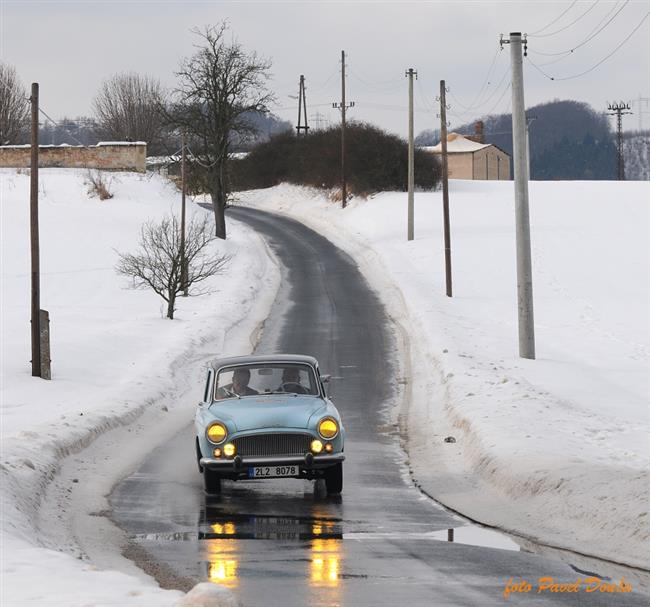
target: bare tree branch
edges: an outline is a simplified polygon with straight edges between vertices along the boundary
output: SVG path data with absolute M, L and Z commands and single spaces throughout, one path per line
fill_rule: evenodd
M 175 99 L 168 113 L 169 120 L 187 134 L 198 165 L 193 167 L 193 171 L 205 173 L 200 180 L 211 195 L 215 218 L 215 233 L 220 238 L 226 238 L 226 230 L 224 213 L 229 192 L 228 164 L 231 145 L 234 134 L 244 138 L 256 130 L 245 117 L 253 113 L 265 113 L 274 97 L 267 89 L 267 82 L 270 77 L 271 62 L 261 58 L 254 52 L 246 52 L 237 41 L 226 41 L 227 23 L 191 30 L 200 40 L 195 53 L 182 61 L 177 75 L 181 81 L 174 93 Z
M 0 145 L 22 143 L 27 136 L 29 123 L 29 106 L 27 93 L 16 73 L 15 67 L 0 61 Z
M 187 267 L 187 277 L 184 285 L 181 280 L 181 244 L 180 223 L 174 214 L 162 219 L 159 223 L 147 222 L 141 227 L 140 250 L 137 254 L 119 254 L 119 259 L 116 269 L 117 273 L 133 279 L 133 289 L 150 288 L 167 303 L 167 317 L 173 319 L 176 297 L 187 287 L 189 296 L 197 296 L 209 293 L 209 289 L 195 287 L 212 276 L 223 273 L 231 258 L 227 255 L 210 254 L 208 248 L 214 240 L 208 216 L 192 217 L 188 223 L 185 241 L 185 256 Z

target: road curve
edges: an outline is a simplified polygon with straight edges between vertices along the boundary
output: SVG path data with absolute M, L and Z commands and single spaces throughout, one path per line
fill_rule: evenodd
M 347 433 L 343 496 L 328 498 L 321 484 L 289 479 L 250 483 L 225 483 L 222 496 L 205 498 L 194 458 L 193 427 L 189 425 L 170 443 L 152 453 L 139 469 L 116 487 L 111 496 L 112 519 L 126 531 L 132 543 L 126 553 L 165 586 L 187 589 L 199 581 L 212 580 L 232 588 L 244 606 L 294 606 L 461 605 L 504 605 L 504 586 L 509 579 L 535 582 L 544 575 L 569 584 L 588 575 L 559 562 L 514 550 L 450 542 L 448 530 L 464 524 L 420 494 L 409 481 L 397 431 L 386 410 L 400 379 L 392 359 L 396 354 L 391 326 L 378 299 L 366 283 L 353 260 L 321 236 L 295 221 L 253 209 L 229 209 L 229 216 L 248 224 L 263 236 L 282 263 L 282 285 L 256 351 L 302 353 L 316 356 L 324 373 L 333 374 L 332 396 L 344 419 Z M 527 604 L 613 605 L 612 596 L 604 593 L 537 593 L 533 590 L 510 599 Z M 615 596 L 616 605 L 647 605 L 647 598 L 634 593 Z M 484 535 L 474 528 L 475 544 L 490 544 L 500 538 L 479 539 Z M 456 538 L 472 528 L 456 529 Z M 504 548 L 515 545 L 503 539 Z

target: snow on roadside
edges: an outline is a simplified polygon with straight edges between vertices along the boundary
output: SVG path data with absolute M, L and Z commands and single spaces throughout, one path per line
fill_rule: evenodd
M 643 568 L 650 562 L 650 463 L 648 403 L 650 392 L 650 185 L 631 182 L 531 182 L 531 209 L 537 361 L 518 358 L 513 184 L 509 182 L 451 182 L 451 209 L 454 298 L 445 297 L 441 193 L 416 193 L 416 239 L 406 242 L 406 193 L 383 193 L 366 200 L 354 199 L 344 211 L 318 192 L 287 185 L 240 194 L 240 203 L 290 215 L 312 226 L 356 258 L 370 283 L 380 292 L 391 315 L 408 336 L 411 359 L 409 408 L 401 413 L 413 475 L 424 490 L 448 506 L 482 522 L 559 547 Z M 447 435 L 454 435 L 456 443 L 444 443 Z
M 2 476 L 1 503 L 2 603 L 14 605 L 173 605 L 183 594 L 158 588 L 153 580 L 99 569 L 85 559 L 74 538 L 66 534 L 66 513 L 39 518 L 42 498 L 66 457 L 85 449 L 111 429 L 129 425 L 145 413 L 154 425 L 186 424 L 192 419 L 201 384 L 197 383 L 191 398 L 176 399 L 188 387 L 174 385 L 180 375 L 194 381 L 200 369 L 193 352 L 237 354 L 250 351 L 250 335 L 265 317 L 278 285 L 279 275 L 259 237 L 246 227 L 232 221 L 229 240 L 212 245 L 218 252 L 233 256 L 225 275 L 210 279 L 211 295 L 178 300 L 175 321 L 165 320 L 163 302 L 153 292 L 128 290 L 128 279 L 115 275 L 116 251 L 135 252 L 142 222 L 179 210 L 181 200 L 173 185 L 157 176 L 115 172 L 108 175 L 115 198 L 102 202 L 88 195 L 84 170 L 44 169 L 40 171 L 41 307 L 50 311 L 53 381 L 30 377 L 30 347 L 29 174 L 0 168 L 2 307 L 2 376 L 0 398 L 1 439 L 0 472 Z M 133 445 L 125 444 L 115 459 L 121 466 L 110 471 L 117 479 L 128 467 Z M 190 203 L 188 214 L 207 212 Z

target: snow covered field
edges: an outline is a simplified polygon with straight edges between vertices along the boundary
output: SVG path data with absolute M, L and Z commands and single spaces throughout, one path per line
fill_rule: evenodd
M 530 189 L 537 361 L 518 358 L 513 182 L 450 182 L 454 298 L 445 297 L 441 193 L 416 193 L 416 238 L 406 242 L 407 195 L 403 193 L 384 193 L 367 200 L 354 199 L 345 210 L 314 191 L 287 185 L 239 194 L 239 203 L 288 214 L 315 228 L 356 258 L 370 283 L 381 293 L 411 359 L 405 401 L 411 405 L 400 414 L 413 475 L 424 491 L 472 518 L 557 547 L 644 568 L 650 565 L 650 417 L 650 184 L 636 182 L 533 182 Z M 456 442 L 443 442 L 450 435 Z
M 120 533 L 103 518 L 91 515 L 106 507 L 104 496 L 141 456 L 192 419 L 203 376 L 202 363 L 221 353 L 227 337 L 229 354 L 251 352 L 250 336 L 266 316 L 279 282 L 279 274 L 260 239 L 245 227 L 230 221 L 229 240 L 212 245 L 220 252 L 233 254 L 227 274 L 211 279 L 212 294 L 196 298 L 178 298 L 176 319 L 165 320 L 163 302 L 153 292 L 128 290 L 128 279 L 115 275 L 116 251 L 136 252 L 141 222 L 180 210 L 180 195 L 172 185 L 159 177 L 124 173 L 110 173 L 114 198 L 103 202 L 88 196 L 84 170 L 42 169 L 40 175 L 41 307 L 50 311 L 53 381 L 31 378 L 30 353 L 29 174 L 0 168 L 2 311 L 1 462 L 1 518 L 2 605 L 162 606 L 175 604 L 183 593 L 159 589 L 154 581 L 132 567 L 133 576 L 109 569 L 129 570 L 129 563 L 119 556 Z M 64 459 L 81 451 L 102 435 L 116 435 L 109 463 L 98 462 L 101 478 L 88 469 L 76 479 L 57 474 Z M 106 526 L 105 545 L 94 547 L 93 557 L 109 567 L 102 571 L 82 558 L 89 553 L 79 542 L 78 532 L 89 518 Z M 197 587 L 194 597 L 182 597 L 184 607 L 199 603 L 198 595 L 221 591 L 215 585 Z M 207 212 L 189 203 L 188 214 Z M 232 597 L 226 590 L 220 601 L 229 605 Z M 78 503 L 85 504 L 83 511 L 67 511 Z
M 650 185 L 646 183 L 531 183 L 531 207 L 538 360 L 525 362 L 517 357 L 513 203 L 512 183 L 451 182 L 454 299 L 445 298 L 440 193 L 416 194 L 416 240 L 406 242 L 406 194 L 392 192 L 353 202 L 345 211 L 314 191 L 286 186 L 241 194 L 241 203 L 299 217 L 353 255 L 373 286 L 382 294 L 407 355 L 405 400 L 411 407 L 399 412 L 414 477 L 425 491 L 470 517 L 558 546 L 643 567 L 650 562 L 648 409 L 650 356 Z M 114 198 L 104 202 L 88 197 L 84 171 L 50 169 L 41 171 L 41 305 L 51 313 L 53 381 L 30 377 L 28 175 L 0 168 L 2 304 L 0 494 L 2 605 L 111 606 L 196 605 L 204 594 L 220 592 L 214 585 L 199 585 L 194 596 L 163 590 L 119 556 L 120 534 L 105 518 L 92 515 L 106 507 L 104 495 L 142 456 L 192 418 L 204 362 L 220 353 L 227 338 L 229 354 L 251 351 L 250 337 L 267 313 L 279 283 L 279 273 L 260 238 L 238 223 L 229 221 L 229 239 L 214 246 L 234 256 L 227 274 L 214 279 L 212 295 L 179 300 L 176 320 L 166 321 L 161 300 L 151 292 L 128 290 L 128 281 L 115 274 L 116 251 L 135 251 L 141 222 L 179 209 L 180 197 L 170 184 L 156 176 L 112 173 Z M 104 545 L 84 545 L 84 525 L 103 525 Z M 190 204 L 191 212 L 206 212 Z

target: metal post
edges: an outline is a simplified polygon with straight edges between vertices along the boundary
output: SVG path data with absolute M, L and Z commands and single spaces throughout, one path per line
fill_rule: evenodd
M 515 190 L 515 210 L 516 232 L 518 312 L 519 338 L 519 354 L 521 358 L 535 359 L 535 351 L 532 274 L 529 208 L 526 143 L 526 123 L 524 99 L 523 77 L 522 41 L 521 32 L 510 33 L 512 80 L 512 113 Z
M 31 155 L 30 178 L 30 232 L 31 254 L 31 354 L 32 376 L 41 377 L 40 319 L 40 262 L 39 239 L 38 202 L 38 175 L 39 153 L 38 125 L 39 107 L 39 83 L 32 83 L 31 94 Z
M 414 123 L 413 100 L 413 82 L 414 70 L 411 67 L 406 73 L 409 79 L 409 99 L 408 146 L 408 217 L 407 240 L 411 242 L 414 238 Z
M 446 294 L 448 297 L 452 297 L 452 279 L 450 230 L 448 176 L 447 132 L 446 109 L 446 91 L 445 80 L 440 80 L 440 100 L 441 108 L 440 112 L 441 124 L 441 139 L 442 173 L 443 207 L 444 233 L 445 260 Z
M 180 262 L 181 266 L 180 270 L 181 284 L 183 291 L 183 296 L 188 296 L 187 275 L 187 267 L 185 239 L 186 225 L 186 155 L 185 136 L 183 133 L 182 138 L 181 167 L 181 224 L 180 247 Z

